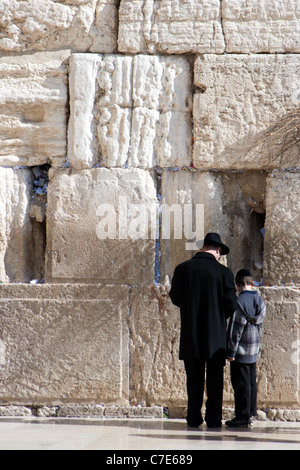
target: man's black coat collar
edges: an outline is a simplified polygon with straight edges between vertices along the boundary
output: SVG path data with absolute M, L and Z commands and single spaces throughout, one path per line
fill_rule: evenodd
M 205 258 L 214 260 L 216 259 L 215 256 L 210 253 L 204 252 L 197 252 L 194 257 L 195 258 Z

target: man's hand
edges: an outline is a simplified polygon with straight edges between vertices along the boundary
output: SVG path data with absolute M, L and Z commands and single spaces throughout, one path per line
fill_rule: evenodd
M 228 359 L 227 357 L 228 362 L 234 362 L 235 360 L 235 358 L 228 357 Z

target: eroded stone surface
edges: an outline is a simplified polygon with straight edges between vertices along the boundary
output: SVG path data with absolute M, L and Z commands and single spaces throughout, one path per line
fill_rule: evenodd
M 1 401 L 17 404 L 26 404 L 93 403 L 128 403 L 128 376 L 129 372 L 128 337 L 128 288 L 124 286 L 89 286 L 82 289 L 71 286 L 43 286 L 19 285 L 17 293 L 10 294 L 14 286 L 0 286 L 1 334 L 2 359 L 0 373 Z
M 173 54 L 178 53 L 182 54 L 190 52 L 201 53 L 211 51 L 211 53 L 221 53 L 225 51 L 225 46 L 220 19 L 220 0 L 195 0 L 184 2 L 177 0 L 149 0 L 145 1 L 141 0 L 121 0 L 119 13 L 120 19 L 118 43 L 120 51 L 130 53 L 150 53 L 161 52 Z
M 130 379 L 131 401 L 136 404 L 148 405 L 155 404 L 166 405 L 175 404 L 185 404 L 186 399 L 185 384 L 185 373 L 183 364 L 179 359 L 179 346 L 180 320 L 179 309 L 172 304 L 168 296 L 168 289 L 161 286 L 134 286 L 131 291 L 130 301 L 131 314 L 129 319 L 130 323 L 130 336 L 131 374 Z
M 276 136 L 268 136 L 268 131 L 285 116 L 287 112 L 296 109 L 297 104 L 294 100 L 294 94 L 300 87 L 299 73 L 300 69 L 300 61 L 298 55 L 225 55 L 221 56 L 211 55 L 205 55 L 198 58 L 195 64 L 195 84 L 199 89 L 194 98 L 194 134 L 195 138 L 194 153 L 194 163 L 197 168 L 242 169 L 261 169 L 286 168 L 299 164 L 298 147 L 293 151 L 283 153 L 280 144 L 284 147 L 285 130 L 281 130 L 281 138 L 279 142 Z
M 189 165 L 191 160 L 192 132 L 191 116 L 192 96 L 191 66 L 186 58 L 137 56 L 133 57 L 108 55 L 102 56 L 74 54 L 71 63 L 71 116 L 69 130 L 69 159 L 72 166 L 77 169 L 88 168 L 100 162 L 107 167 L 120 167 L 124 166 L 150 168 L 156 165 L 169 167 Z
M 29 0 L 25 1 L 11 0 L 1 0 L 0 4 L 1 10 L 0 26 L 1 30 L 0 37 L 0 50 L 7 52 L 20 52 L 34 50 L 55 50 L 70 47 L 78 51 L 86 51 L 107 53 L 115 51 L 117 39 L 117 14 L 118 0 L 42 0 Z
M 300 8 L 298 0 L 253 0 L 249 2 L 246 0 L 222 0 L 222 18 L 227 52 L 256 53 L 261 53 L 268 52 L 273 53 L 300 52 Z
M 262 341 L 262 351 L 258 366 L 258 386 L 260 403 L 264 403 L 269 406 L 274 403 L 288 406 L 292 404 L 294 406 L 299 406 L 300 379 L 299 374 L 300 348 L 300 338 L 299 334 L 300 330 L 299 320 L 300 302 L 300 294 L 299 289 L 277 288 L 262 288 L 261 293 L 266 302 L 267 308 L 267 313 L 264 325 L 264 331 Z
M 292 172 L 284 171 L 275 171 L 268 177 L 267 184 L 267 200 L 266 231 L 264 249 L 264 282 L 268 284 L 275 285 L 287 284 L 288 285 L 300 285 L 300 259 L 299 250 L 300 240 L 299 236 L 300 230 L 300 186 L 299 171 Z
M 131 294 L 130 339 L 131 367 L 131 400 L 135 399 L 145 406 L 153 403 L 173 407 L 186 405 L 186 384 L 183 363 L 178 360 L 178 353 L 180 329 L 179 309 L 172 304 L 167 294 L 168 288 L 160 286 L 133 287 Z M 285 288 L 265 288 L 259 290 L 266 302 L 267 311 L 262 342 L 262 348 L 258 363 L 258 406 L 268 408 L 273 406 L 292 407 L 299 407 L 299 314 L 300 302 L 299 289 Z M 230 379 L 230 370 L 228 362 L 225 368 L 224 406 L 234 402 L 234 397 Z
M 190 0 L 185 2 L 178 0 L 121 0 L 119 13 L 120 21 L 118 42 L 119 50 L 126 53 L 156 53 L 160 52 L 174 54 L 197 53 L 271 53 L 283 53 L 290 52 L 295 53 L 300 51 L 299 30 L 300 9 L 297 0 L 256 0 L 249 2 L 245 0 L 211 0 Z
M 161 221 L 161 262 L 160 266 L 161 282 L 167 277 L 172 278 L 176 265 L 192 257 L 194 253 L 202 247 L 205 234 L 209 232 L 218 232 L 231 251 L 227 257 L 227 265 L 235 273 L 244 266 L 250 266 L 256 280 L 260 282 L 262 275 L 262 236 L 260 232 L 264 225 L 263 215 L 264 209 L 264 195 L 266 183 L 266 175 L 259 172 L 232 173 L 214 172 L 203 172 L 182 170 L 174 172 L 164 171 L 162 175 L 161 186 L 162 204 L 166 204 L 175 217 L 168 218 L 168 210 Z M 174 230 L 174 218 L 176 222 L 176 230 Z M 167 224 L 170 219 L 170 231 Z
M 66 62 L 69 56 L 69 52 L 61 52 L 57 53 L 39 53 L 31 55 L 2 57 L 0 63 L 0 166 L 35 166 L 50 162 L 55 166 L 62 166 L 66 160 L 66 131 L 68 91 L 67 76 L 68 68 Z
M 299 321 L 300 297 L 300 289 L 281 287 L 262 287 L 258 290 L 266 303 L 266 317 L 264 323 L 262 339 L 262 347 L 257 364 L 258 400 L 258 407 L 265 409 L 280 407 L 299 408 L 299 394 L 300 388 L 299 371 L 300 349 L 299 335 L 300 329 Z M 233 392 L 230 380 L 230 369 L 227 365 L 224 393 L 224 405 L 233 400 Z M 287 412 L 271 409 L 268 415 L 268 419 L 285 420 L 284 413 L 287 420 L 294 419 Z
M 140 283 L 150 283 L 154 282 L 156 218 L 156 192 L 153 179 L 147 171 L 136 169 L 103 169 L 97 168 L 78 172 L 60 170 L 53 173 L 49 186 L 47 219 L 48 223 L 47 260 L 46 278 L 48 282 L 67 282 Z
M 61 405 L 59 409 L 52 409 L 51 416 L 61 412 L 61 416 L 87 416 L 132 417 L 153 415 L 153 410 L 144 410 L 144 406 L 168 406 L 174 413 L 177 408 L 186 406 L 186 388 L 183 362 L 178 360 L 179 348 L 180 322 L 179 309 L 172 304 L 168 296 L 168 287 L 135 285 L 131 286 L 77 285 L 18 285 L 0 285 L 1 331 L 0 352 L 1 400 L 16 405 Z M 264 287 L 259 290 L 267 305 L 267 312 L 264 328 L 261 353 L 258 364 L 258 408 L 299 408 L 299 289 L 280 287 Z M 224 406 L 234 403 L 228 364 L 225 369 Z M 277 413 L 269 415 L 269 419 L 290 419 L 286 411 L 281 417 Z M 67 404 L 98 405 L 94 408 L 61 406 Z M 128 408 L 129 403 L 143 407 Z M 101 407 L 110 403 L 121 406 Z M 8 415 L 12 410 L 5 410 Z
M 12 169 L 0 167 L 0 281 L 5 282 L 19 282 L 32 280 L 32 229 L 28 212 L 29 212 L 33 176 L 29 170 L 25 169 L 13 171 Z

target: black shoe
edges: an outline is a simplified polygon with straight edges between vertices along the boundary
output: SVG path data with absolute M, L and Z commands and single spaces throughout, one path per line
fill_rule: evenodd
M 250 424 L 249 420 L 242 420 L 235 418 L 233 419 L 225 422 L 225 424 L 229 427 L 246 428 L 247 428 L 251 425 Z
M 222 422 L 211 423 L 207 422 L 209 423 L 206 423 L 208 428 L 221 428 L 222 426 Z
M 187 423 L 188 427 L 193 428 L 197 428 L 201 425 L 203 424 L 203 420 L 201 421 L 199 421 L 187 420 Z

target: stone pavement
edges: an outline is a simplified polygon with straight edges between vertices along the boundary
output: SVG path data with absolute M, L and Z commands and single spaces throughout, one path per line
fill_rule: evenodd
M 122 457 L 122 451 L 136 451 L 131 455 L 138 455 L 138 451 L 149 451 L 156 455 L 163 451 L 181 451 L 185 456 L 190 452 L 195 456 L 195 451 L 206 450 L 300 450 L 300 422 L 296 423 L 263 421 L 256 421 L 251 429 L 229 429 L 225 425 L 219 430 L 208 430 L 205 425 L 196 430 L 187 429 L 185 421 L 178 419 L 106 419 L 48 418 L 8 418 L 0 418 L 0 450 L 99 450 L 106 451 L 104 458 Z

